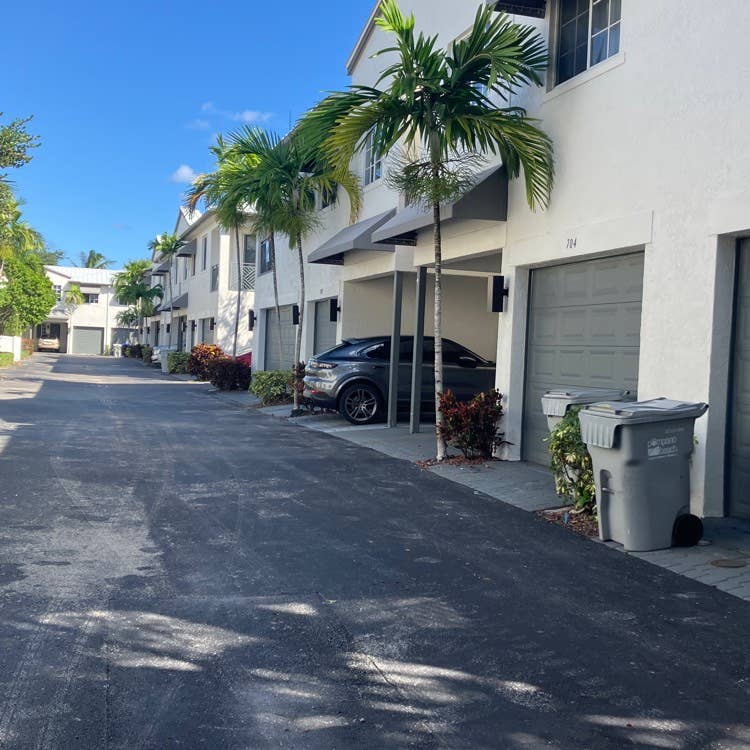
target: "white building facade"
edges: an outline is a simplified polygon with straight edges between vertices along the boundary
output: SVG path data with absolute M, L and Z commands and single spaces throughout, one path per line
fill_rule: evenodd
M 117 315 L 127 308 L 115 296 L 113 285 L 118 271 L 75 267 L 45 266 L 45 271 L 53 286 L 58 301 L 45 321 L 34 329 L 34 340 L 38 343 L 40 339 L 57 340 L 59 344 L 59 351 L 64 353 L 98 355 L 109 354 L 113 345 L 126 343 L 132 340 L 135 333 L 134 329 L 118 324 Z M 83 296 L 83 304 L 73 304 L 66 301 L 66 296 L 75 287 Z
M 247 226 L 240 229 L 239 277 L 235 231 L 226 230 L 218 224 L 213 211 L 191 213 L 182 207 L 179 211 L 175 230 L 185 242 L 183 249 L 171 262 L 155 256 L 150 274 L 152 286 L 161 285 L 163 296 L 155 314 L 147 322 L 142 338 L 145 344 L 189 352 L 193 346 L 202 343 L 216 344 L 231 356 L 233 350 L 235 318 L 238 298 L 240 305 L 238 326 L 237 355 L 242 356 L 252 352 L 253 336 L 251 312 L 254 308 L 257 242 L 255 234 L 250 230 L 250 216 Z
M 481 189 L 495 191 L 497 212 L 485 212 L 480 195 L 448 210 L 442 238 L 446 272 L 444 335 L 497 362 L 497 386 L 506 398 L 504 459 L 546 462 L 539 395 L 551 387 L 626 387 L 643 399 L 661 396 L 710 403 L 708 414 L 696 423 L 697 444 L 692 466 L 692 510 L 700 515 L 750 515 L 750 500 L 743 490 L 750 467 L 750 260 L 742 238 L 750 237 L 750 189 L 746 177 L 750 160 L 750 133 L 743 116 L 750 108 L 750 61 L 743 51 L 744 27 L 750 11 L 742 0 L 727 0 L 707 12 L 696 0 L 675 3 L 637 0 L 520 0 L 497 3 L 521 23 L 533 24 L 548 41 L 551 58 L 544 88 L 522 91 L 512 100 L 538 119 L 555 144 L 556 182 L 549 209 L 533 213 L 527 206 L 522 180 L 502 187 L 499 174 L 490 174 Z M 383 183 L 388 164 L 365 151 L 352 166 L 363 179 L 364 199 L 357 226 L 347 237 L 348 205 L 322 209 L 323 228 L 306 242 L 308 303 L 304 314 L 303 359 L 334 339 L 391 332 L 395 281 L 402 273 L 401 333 L 415 331 L 416 279 L 425 278 L 428 314 L 424 332 L 431 334 L 429 272 L 432 256 L 431 228 L 404 210 L 403 201 Z M 279 237 L 276 254 L 283 332 L 277 342 L 271 275 L 260 258 L 256 303 L 259 326 L 254 355 L 259 367 L 289 366 L 298 283 L 294 255 Z M 477 7 L 443 0 L 402 0 L 402 9 L 415 12 L 418 27 L 447 45 L 467 32 Z M 376 7 L 348 63 L 353 83 L 373 85 L 389 58 L 370 56 L 388 41 L 373 23 Z M 503 312 L 487 313 L 487 283 L 502 275 L 508 293 Z

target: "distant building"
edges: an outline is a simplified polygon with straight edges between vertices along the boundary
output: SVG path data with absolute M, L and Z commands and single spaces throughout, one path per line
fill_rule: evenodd
M 135 329 L 119 326 L 116 316 L 126 308 L 116 298 L 112 284 L 119 271 L 75 267 L 45 266 L 45 271 L 52 284 L 58 301 L 46 320 L 34 329 L 35 348 L 39 349 L 56 350 L 64 353 L 101 355 L 110 353 L 112 345 L 118 343 L 127 343 L 135 333 Z M 66 303 L 66 294 L 73 287 L 78 287 L 86 300 L 82 304 L 74 305 Z

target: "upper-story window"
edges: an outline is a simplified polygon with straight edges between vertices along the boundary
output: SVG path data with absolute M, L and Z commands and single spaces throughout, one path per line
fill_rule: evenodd
M 84 296 L 84 300 L 85 304 L 99 304 L 99 294 L 95 293 L 86 293 L 82 296 Z
M 184 258 L 183 263 L 183 280 L 188 278 L 188 266 L 189 260 L 188 258 Z
M 58 302 L 61 301 L 62 297 L 62 286 L 60 285 L 53 285 L 53 290 L 55 297 L 55 298 Z
M 559 0 L 559 17 L 556 74 L 556 83 L 559 84 L 570 79 L 619 52 L 620 44 L 621 0 Z
M 255 265 L 256 261 L 256 239 L 255 235 L 244 235 L 243 262 L 246 265 Z
M 364 155 L 364 184 L 368 185 L 378 180 L 382 177 L 382 155 L 373 147 L 373 137 L 371 132 L 367 137 L 365 144 Z
M 319 196 L 319 209 L 322 210 L 334 204 L 336 200 L 337 194 L 337 190 L 334 186 L 334 189 L 330 190 L 321 190 Z
M 264 239 L 260 245 L 260 273 L 264 273 L 273 270 L 273 261 L 271 251 L 270 239 Z
M 201 270 L 206 270 L 207 266 L 208 250 L 208 237 L 204 236 L 202 239 L 201 254 Z

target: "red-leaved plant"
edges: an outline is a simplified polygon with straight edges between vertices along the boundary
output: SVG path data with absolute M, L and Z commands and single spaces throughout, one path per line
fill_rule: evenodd
M 218 345 L 200 344 L 193 347 L 189 358 L 186 364 L 186 369 L 188 373 L 200 380 L 205 381 L 210 379 L 210 363 L 216 360 L 228 357 Z
M 441 394 L 441 406 L 445 420 L 441 428 L 441 434 L 445 442 L 461 450 L 465 458 L 483 458 L 488 459 L 492 457 L 495 447 L 503 442 L 503 434 L 498 432 L 499 422 L 503 415 L 502 395 L 495 388 L 487 393 L 480 393 L 468 402 L 460 402 L 450 389 Z

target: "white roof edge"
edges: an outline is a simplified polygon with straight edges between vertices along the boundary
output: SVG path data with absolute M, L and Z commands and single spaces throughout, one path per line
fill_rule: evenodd
M 375 20 L 380 10 L 381 0 L 376 0 L 375 4 L 365 25 L 346 63 L 347 74 L 351 75 L 353 70 L 362 54 L 371 34 L 375 24 Z

